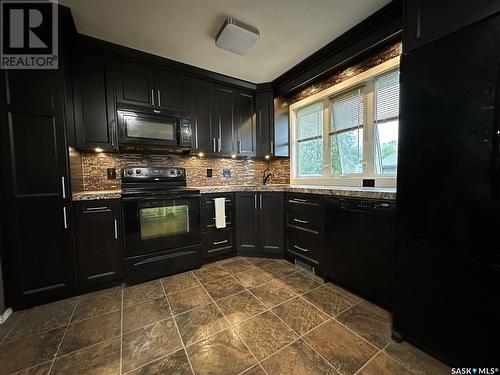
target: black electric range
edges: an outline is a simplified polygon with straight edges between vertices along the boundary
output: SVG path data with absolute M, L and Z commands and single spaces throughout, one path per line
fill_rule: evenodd
M 135 283 L 176 273 L 199 267 L 202 263 L 202 259 L 200 239 L 200 191 L 186 187 L 186 172 L 184 168 L 159 168 L 127 167 L 122 170 L 122 206 L 124 233 L 125 279 L 126 283 Z

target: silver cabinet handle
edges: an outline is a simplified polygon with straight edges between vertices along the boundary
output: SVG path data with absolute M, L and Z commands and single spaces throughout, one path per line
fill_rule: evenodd
M 116 241 L 118 238 L 118 234 L 117 219 L 114 219 L 114 237 Z
M 157 90 L 158 108 L 159 107 L 161 107 L 161 97 L 160 90 Z
M 66 207 L 63 207 L 63 217 L 64 229 L 67 229 L 68 228 L 67 217 Z
M 293 221 L 304 224 L 310 223 L 308 222 L 310 221 L 298 219 L 294 218 Z
M 151 102 L 152 106 L 155 106 L 154 89 L 151 89 Z
M 63 176 L 61 176 L 62 195 L 62 198 L 65 199 L 66 197 L 66 192 L 65 181 L 65 177 Z
M 254 210 L 257 210 L 257 194 L 254 194 Z
M 221 138 L 218 138 L 218 151 L 220 154 L 221 150 L 221 145 L 222 141 L 221 143 Z
M 299 246 L 295 245 L 293 247 L 298 250 L 305 252 L 308 252 L 309 250 L 310 249 L 303 248 Z
M 260 194 L 260 210 L 264 209 L 263 208 L 263 205 L 262 194 Z
M 220 241 L 217 241 L 213 242 L 213 245 L 217 245 L 221 244 L 228 243 L 228 240 L 224 240 Z
M 271 154 L 274 154 L 274 141 L 270 141 L 270 150 Z
M 115 120 L 112 120 L 110 124 L 111 140 L 111 147 L 115 147 L 115 126 L 113 125 Z
M 216 152 L 216 138 L 213 138 L 213 152 Z
M 242 152 L 242 144 L 241 140 L 238 140 L 237 143 L 237 150 L 238 154 L 241 154 Z
M 105 206 L 101 206 L 97 207 L 88 207 L 84 209 L 87 211 L 101 211 L 105 210 L 105 211 L 109 210 L 109 207 Z

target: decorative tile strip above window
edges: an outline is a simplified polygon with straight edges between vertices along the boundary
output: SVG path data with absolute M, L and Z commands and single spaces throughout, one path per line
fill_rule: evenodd
M 402 42 L 397 42 L 389 46 L 388 46 L 377 52 L 371 57 L 366 59 L 360 63 L 339 71 L 336 71 L 329 75 L 319 82 L 315 83 L 296 93 L 289 98 L 289 103 L 290 105 L 327 88 L 336 85 L 361 73 L 402 54 Z

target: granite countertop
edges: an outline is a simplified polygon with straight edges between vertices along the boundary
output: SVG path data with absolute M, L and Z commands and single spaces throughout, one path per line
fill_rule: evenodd
M 110 199 L 114 199 L 121 198 L 121 190 L 104 190 L 100 191 L 88 191 L 73 193 L 72 198 L 73 201 L 92 200 Z
M 304 193 L 326 195 L 343 196 L 369 198 L 396 200 L 396 188 L 357 187 L 347 186 L 304 185 L 284 185 L 272 184 L 270 185 L 238 186 L 232 186 L 228 185 L 222 186 L 214 186 L 192 187 L 200 190 L 203 193 L 231 192 L 246 191 L 271 192 L 283 192 Z
M 235 192 L 246 191 L 269 192 L 288 192 L 340 196 L 358 197 L 365 198 L 388 199 L 396 200 L 396 188 L 380 188 L 360 187 L 338 186 L 310 185 L 284 185 L 272 184 L 270 185 L 259 185 L 237 186 L 231 185 L 192 187 L 189 188 L 199 189 L 203 193 L 212 193 Z M 73 201 L 89 200 L 108 199 L 121 198 L 121 190 L 109 190 L 107 191 L 86 191 L 73 194 Z

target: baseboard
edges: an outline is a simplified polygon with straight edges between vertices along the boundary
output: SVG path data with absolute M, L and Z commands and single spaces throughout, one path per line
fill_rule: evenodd
M 9 317 L 12 313 L 13 312 L 12 308 L 7 308 L 0 317 L 0 324 L 4 323 Z

